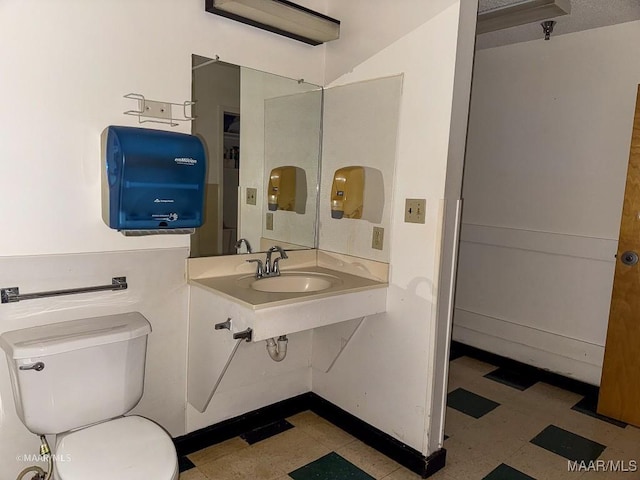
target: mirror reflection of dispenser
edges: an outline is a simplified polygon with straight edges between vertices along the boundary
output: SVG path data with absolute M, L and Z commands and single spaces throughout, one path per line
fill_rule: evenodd
M 290 166 L 276 167 L 271 171 L 269 180 L 268 191 L 268 209 L 271 211 L 281 210 L 292 211 L 296 210 L 296 192 L 297 176 L 296 167 Z
M 362 218 L 364 198 L 364 189 L 365 181 L 364 168 L 359 166 L 351 166 L 336 170 L 333 181 L 331 197 L 331 217 L 335 219 L 347 218 L 358 219 Z

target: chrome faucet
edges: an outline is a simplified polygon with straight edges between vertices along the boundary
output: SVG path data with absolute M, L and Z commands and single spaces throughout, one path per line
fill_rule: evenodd
M 288 257 L 285 251 L 279 246 L 273 246 L 268 250 L 266 254 L 265 271 L 265 276 L 280 276 L 279 265 L 279 261 L 283 259 L 287 259 Z M 271 261 L 271 257 L 273 252 L 277 252 L 281 255 L 272 262 Z
M 263 263 L 261 260 L 257 259 L 252 259 L 250 260 L 246 260 L 246 262 L 251 263 L 257 263 L 257 265 L 255 277 L 259 279 L 263 277 L 264 275 Z
M 280 260 L 287 259 L 288 257 L 285 250 L 278 246 L 272 246 L 266 253 L 266 260 L 263 264 L 262 260 L 256 259 L 246 260 L 246 262 L 252 263 L 256 263 L 257 265 L 255 277 L 259 279 L 260 278 L 279 276 L 280 274 L 279 264 Z M 273 252 L 278 252 L 280 256 L 272 261 L 271 259 Z
M 252 253 L 252 249 L 250 243 L 244 238 L 240 238 L 240 239 L 236 241 L 234 247 L 235 245 L 236 252 L 238 252 L 241 248 L 242 247 L 242 243 L 244 243 L 246 247 L 247 253 L 251 254 Z

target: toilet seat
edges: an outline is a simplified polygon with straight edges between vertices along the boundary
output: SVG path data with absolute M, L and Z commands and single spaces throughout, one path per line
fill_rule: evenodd
M 178 480 L 178 466 L 176 450 L 170 437 L 160 426 L 145 418 L 137 416 L 127 416 L 94 425 L 83 429 L 60 435 L 56 440 L 54 476 L 55 480 L 138 480 L 143 479 L 166 480 Z

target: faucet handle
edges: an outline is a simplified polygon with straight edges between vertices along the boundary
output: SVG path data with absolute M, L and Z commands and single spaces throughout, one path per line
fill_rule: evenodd
M 263 264 L 262 260 L 258 259 L 249 259 L 251 260 L 246 260 L 246 262 L 251 263 L 257 263 L 256 275 L 256 279 L 262 277 L 264 273 Z
M 277 258 L 273 261 L 273 265 L 272 272 L 275 276 L 280 275 L 279 262 L 281 260 L 289 258 L 285 255 Z

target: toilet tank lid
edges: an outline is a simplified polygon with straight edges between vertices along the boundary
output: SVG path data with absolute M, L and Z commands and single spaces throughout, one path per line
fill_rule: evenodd
M 151 330 L 151 326 L 145 317 L 138 312 L 127 313 L 68 321 L 5 332 L 0 337 L 0 346 L 10 358 L 19 359 L 41 357 L 117 342 L 125 341 L 149 334 Z

